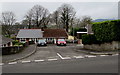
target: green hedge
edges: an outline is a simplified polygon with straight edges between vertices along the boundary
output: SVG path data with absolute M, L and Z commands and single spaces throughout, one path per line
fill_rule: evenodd
M 106 42 L 116 41 L 120 41 L 120 20 L 114 20 L 110 21 L 106 21 L 102 22 L 93 23 L 92 28 L 93 31 L 95 36 L 97 39 L 99 41 L 103 43 Z
M 92 34 L 85 34 L 83 35 L 82 36 L 82 43 L 85 44 L 96 44 L 101 43 L 97 41 L 95 36 Z

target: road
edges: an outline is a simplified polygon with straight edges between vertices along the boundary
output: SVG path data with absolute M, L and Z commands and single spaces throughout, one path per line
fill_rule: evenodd
M 12 65 L 8 64 L 2 66 L 4 67 L 2 69 L 3 73 L 118 73 L 118 56 L 106 56 L 104 57 L 89 58 L 77 59 L 68 59 L 62 60 L 46 61 L 34 62 L 26 63 L 10 64 Z

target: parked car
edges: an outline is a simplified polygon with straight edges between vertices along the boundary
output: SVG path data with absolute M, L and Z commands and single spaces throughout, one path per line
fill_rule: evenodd
M 57 45 L 65 45 L 66 47 L 66 41 L 63 39 L 58 39 L 57 41 Z
M 37 46 L 47 46 L 46 40 L 45 39 L 42 39 L 38 40 Z

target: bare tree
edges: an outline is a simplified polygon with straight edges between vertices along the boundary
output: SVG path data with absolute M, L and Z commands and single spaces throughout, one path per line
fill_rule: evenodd
M 44 12 L 43 11 L 43 16 L 41 20 L 40 19 L 41 24 L 40 22 L 41 26 L 41 28 L 47 28 L 47 26 L 50 20 L 48 19 L 50 19 L 50 15 L 48 10 L 46 8 Z
M 59 15 L 59 11 L 56 10 L 52 15 L 52 18 L 55 23 L 58 29 L 59 28 L 60 28 L 59 24 L 59 20 L 60 16 Z
M 5 11 L 7 12 L 2 12 L 1 17 L 2 21 L 1 19 L 2 25 L 2 34 L 5 35 L 10 36 L 13 32 L 12 28 L 14 27 L 12 27 L 15 22 L 16 18 L 15 20 L 15 14 L 14 13 L 10 11 Z
M 3 12 L 2 15 L 2 24 L 7 25 L 13 25 L 14 24 L 16 19 L 15 18 L 15 14 L 12 12 L 6 11 L 8 12 Z
M 81 24 L 81 19 L 80 18 L 76 18 L 75 21 L 76 25 L 75 23 L 76 27 L 80 28 L 81 27 L 80 22 Z
M 35 21 L 37 28 L 41 28 L 41 25 L 44 20 L 47 20 L 44 18 L 48 17 L 49 13 L 49 11 L 45 8 L 39 5 L 34 5 L 36 6 L 33 6 L 31 10 L 32 11 L 32 15 L 34 16 L 32 16 L 34 21 Z
M 62 6 L 58 8 L 58 9 L 60 13 L 61 21 L 64 26 L 62 27 L 65 28 L 67 32 L 68 32 L 70 20 L 71 22 L 72 20 L 75 15 L 75 11 L 73 7 L 69 4 L 63 4 Z
M 81 27 L 85 27 L 84 28 L 88 25 L 92 23 L 92 20 L 90 16 L 83 16 L 81 22 L 80 23 Z
M 25 19 L 28 24 L 28 28 L 30 29 L 31 27 L 33 15 L 32 10 L 29 10 L 25 16 Z

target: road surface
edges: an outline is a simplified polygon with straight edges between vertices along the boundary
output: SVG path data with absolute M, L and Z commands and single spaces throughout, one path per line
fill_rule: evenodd
M 56 60 L 46 61 L 33 62 L 25 63 L 9 64 L 3 65 L 2 71 L 4 72 L 2 73 L 118 73 L 118 56 L 103 56 L 103 57 L 87 58 L 71 59 Z

